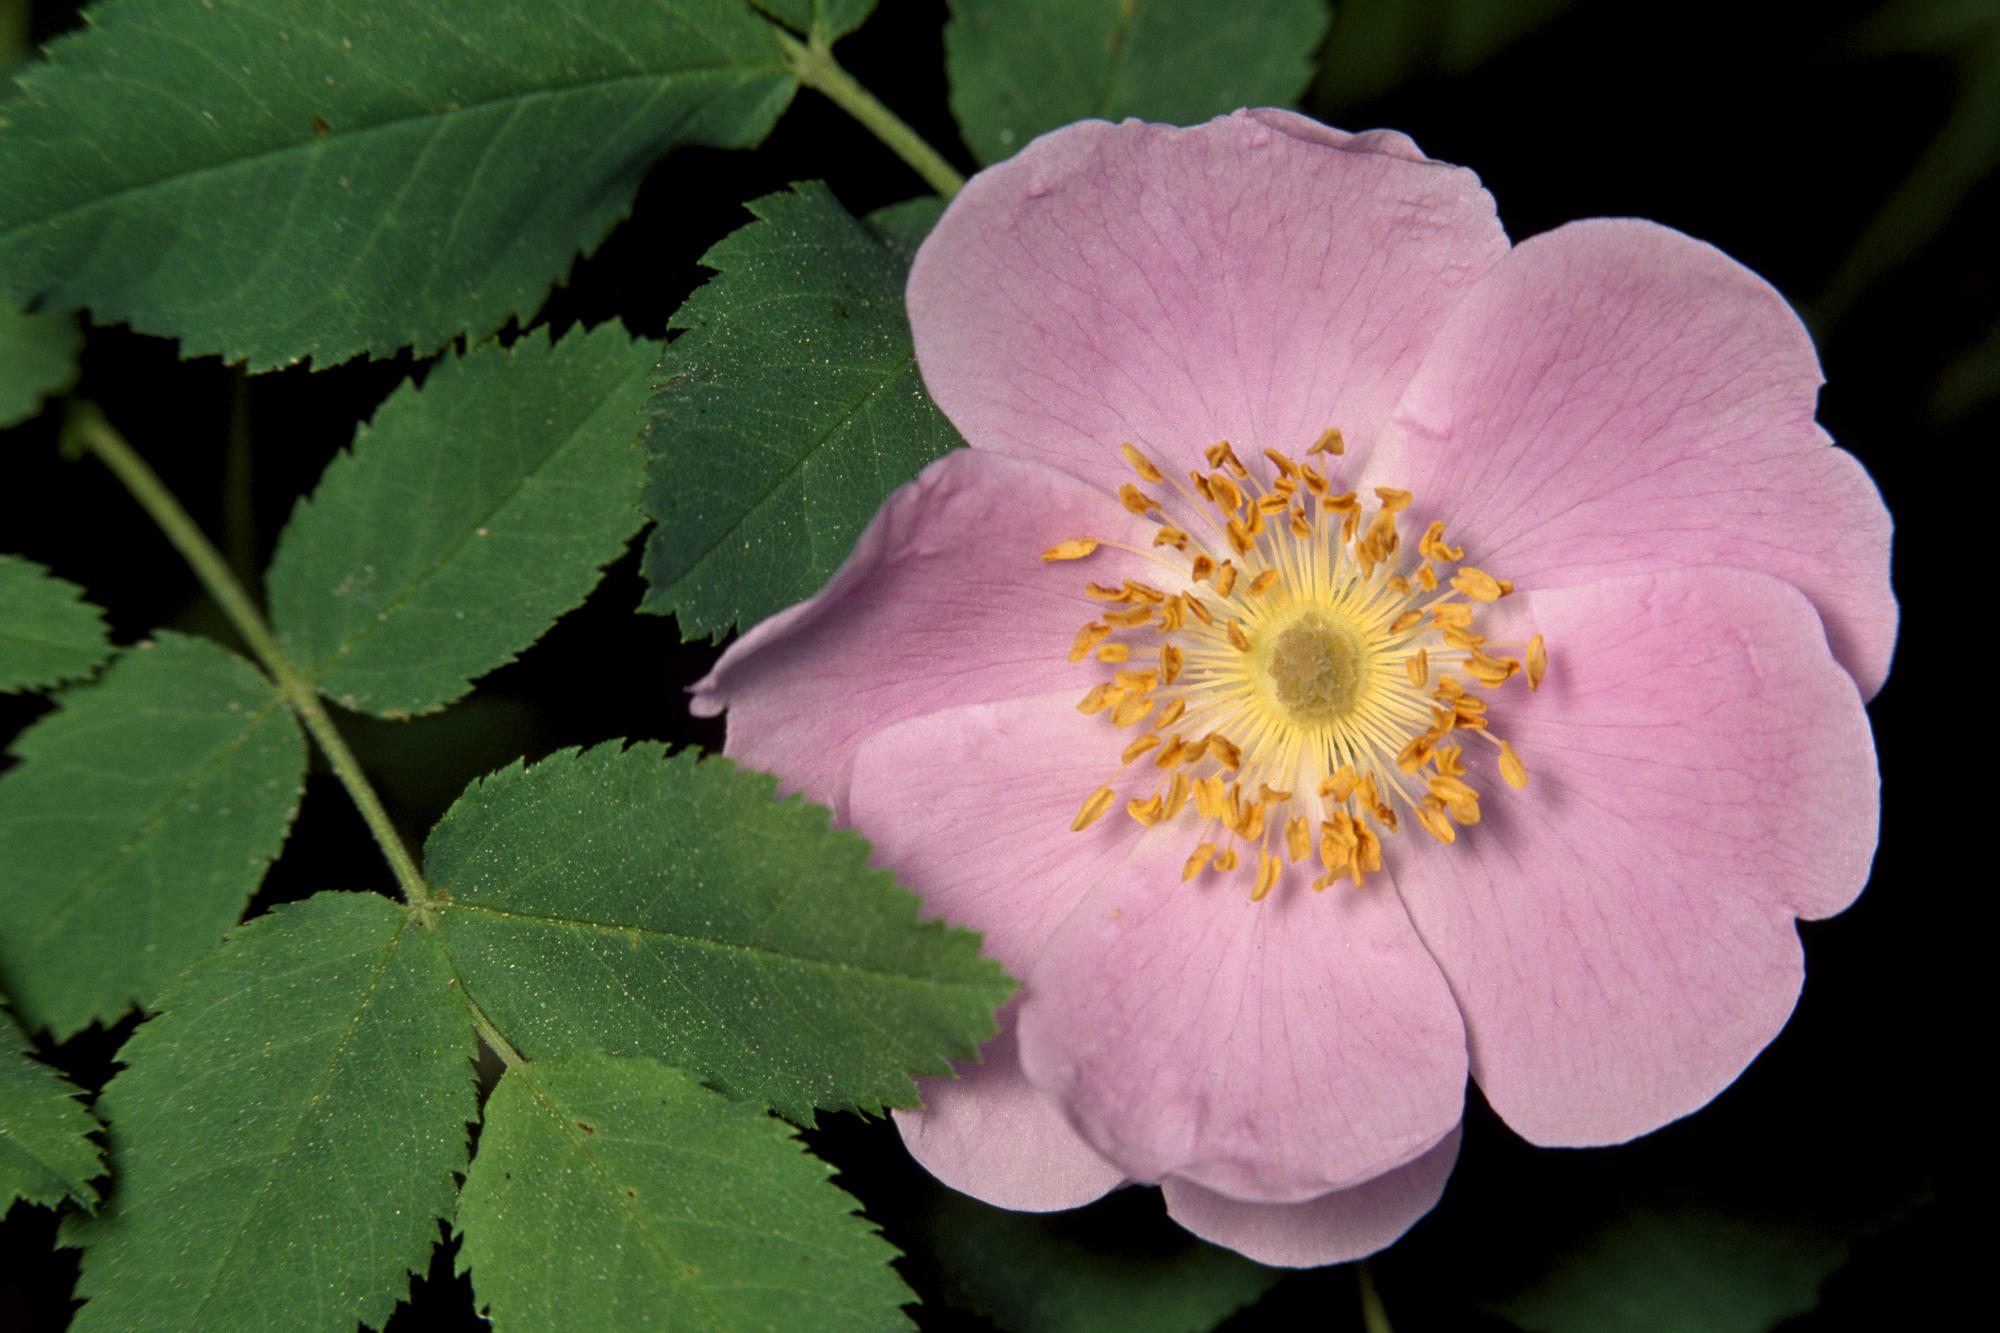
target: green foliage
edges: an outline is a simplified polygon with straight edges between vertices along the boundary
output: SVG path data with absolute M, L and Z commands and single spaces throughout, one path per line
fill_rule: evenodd
M 28 69 L 0 140 L 0 300 L 93 312 L 263 370 L 309 357 L 322 364 L 411 345 L 426 354 L 461 332 L 476 339 L 535 309 L 577 253 L 592 249 L 629 207 L 641 175 L 665 151 L 690 144 L 745 148 L 763 139 L 795 89 L 768 23 L 734 0 L 239 0 L 106 0 L 87 11 L 93 26 L 54 44 L 47 63 Z
M 0 987 L 12 997 L 25 1026 L 67 1037 L 93 1020 L 112 1021 L 131 1004 L 146 1006 L 237 919 L 284 839 L 300 795 L 305 758 L 301 734 L 268 682 L 250 666 L 207 640 L 166 633 L 119 655 L 98 681 L 63 691 L 60 709 L 21 734 L 11 750 L 22 762 L 0 778 Z
M 99 1194 L 89 1182 L 103 1174 L 102 1151 L 89 1137 L 101 1128 L 78 1100 L 78 1090 L 53 1069 L 32 1057 L 32 1045 L 9 1013 L 0 1008 L 0 1216 L 15 1199 L 51 1206 L 68 1198 L 88 1210 L 95 1207 Z
M 1819 1229 L 1747 1219 L 1698 1204 L 1637 1204 L 1610 1218 L 1584 1243 L 1569 1250 L 1531 1286 L 1489 1306 L 1530 1333 L 1758 1333 L 1815 1305 L 1820 1282 L 1845 1258 L 1846 1243 Z
M 429 836 L 425 861 L 432 884 L 450 897 L 437 929 L 467 991 L 525 1056 L 537 1060 L 589 1048 L 654 1057 L 684 1068 L 733 1096 L 768 1102 L 789 1119 L 806 1123 L 815 1108 L 874 1110 L 917 1101 L 907 1073 L 944 1074 L 949 1059 L 971 1058 L 1011 988 L 996 964 L 979 956 L 976 936 L 918 920 L 918 900 L 882 872 L 867 869 L 867 845 L 850 833 L 830 831 L 825 808 L 774 797 L 776 779 L 648 744 L 621 750 L 615 743 L 496 773 L 468 790 Z
M 1381 96 L 1425 74 L 1460 75 L 1491 58 L 1516 41 L 1538 30 L 1575 4 L 1577 0 L 1515 0 L 1503 5 L 1483 0 L 1342 0 L 1334 6 L 1334 17 L 1314 90 L 1314 100 L 1346 108 Z
M 1109 1227 L 1088 1213 L 1054 1217 L 1004 1211 L 954 1193 L 940 1191 L 924 1230 L 932 1256 L 943 1270 L 947 1296 L 956 1304 L 987 1317 L 1007 1333 L 1206 1333 L 1235 1311 L 1262 1296 L 1279 1278 L 1278 1272 L 1201 1241 L 1163 1222 L 1135 1239 L 1129 1226 Z M 1121 1198 L 1093 1210 L 1125 1205 Z
M 1820 297 L 1817 312 L 1824 320 L 1839 320 L 1883 276 L 1918 255 L 1982 182 L 1990 182 L 2000 167 L 2000 8 L 1954 0 L 1908 0 L 1887 10 L 1858 35 L 1888 54 L 1907 50 L 1942 53 L 1957 66 L 1958 96 L 1951 112 L 1841 262 Z M 2000 393 L 2000 385 L 1988 380 L 1980 400 L 1990 401 Z
M 823 43 L 828 43 L 860 26 L 874 9 L 876 0 L 751 0 L 757 7 L 801 34 L 807 34 Z
M 810 596 L 838 566 L 888 493 L 958 442 L 958 435 L 922 390 L 902 302 L 915 215 L 901 209 L 878 231 L 848 214 L 822 184 L 806 183 L 748 205 L 759 220 L 737 230 L 702 257 L 719 274 L 691 296 L 674 318 L 685 331 L 667 348 L 644 439 L 653 454 L 645 506 L 658 524 L 646 548 L 647 610 L 677 615 L 685 636 L 719 635 Z
M 0 301 L 0 428 L 10 427 L 35 416 L 45 398 L 65 390 L 74 382 L 78 372 L 77 359 L 83 345 L 83 334 L 74 317 L 26 312 Z
M 1244 0 L 1230 5 L 1200 5 L 1161 0 L 954 0 L 945 42 L 951 106 L 966 144 L 982 164 L 1006 158 L 1040 134 L 1078 119 L 1135 117 L 1178 124 L 1196 124 L 1242 106 L 1291 106 L 1312 77 L 1312 55 L 1327 27 L 1325 0 Z
M 50 575 L 45 567 L 18 557 L 0 554 L 0 608 L 5 608 L 5 618 L 0 620 L 0 691 L 43 688 L 90 673 L 110 655 L 111 649 L 101 609 L 83 600 L 83 589 Z
M 856 1202 L 829 1183 L 830 1167 L 805 1153 L 784 1124 L 754 1106 L 733 1102 L 650 1060 L 583 1054 L 509 1069 L 488 1101 L 480 1146 L 459 1202 L 460 1271 L 470 1270 L 479 1303 L 499 1330 L 767 1329 L 864 1330 L 909 1326 L 896 1307 L 913 1298 L 887 1264 L 895 1253 L 852 1211 Z
M 357 1321 L 380 1327 L 412 1270 L 421 1270 L 452 1208 L 455 1172 L 466 1167 L 466 1122 L 476 1115 L 472 1024 L 441 957 L 400 906 L 373 894 L 325 893 L 247 923 L 183 977 L 120 1053 L 127 1068 L 107 1085 L 98 1107 L 109 1125 L 115 1193 L 98 1216 L 66 1225 L 64 1243 L 85 1246 L 75 1330 L 353 1330 Z
M 353 450 L 332 462 L 310 500 L 301 502 L 281 539 L 269 576 L 272 619 L 284 650 L 320 689 L 349 708 L 384 717 L 434 711 L 467 693 L 472 679 L 511 660 L 585 597 L 643 520 L 636 504 L 643 464 L 633 442 L 658 346 L 608 324 L 590 333 L 574 332 L 553 345 L 532 333 L 508 350 L 489 343 L 438 363 L 421 389 L 406 383 L 357 434 Z

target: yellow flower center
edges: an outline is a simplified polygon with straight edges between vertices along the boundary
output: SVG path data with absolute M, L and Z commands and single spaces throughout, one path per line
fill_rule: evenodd
M 1125 508 L 1159 523 L 1149 556 L 1170 570 L 1163 583 L 1086 584 L 1086 595 L 1107 609 L 1077 632 L 1069 658 L 1111 667 L 1077 705 L 1139 735 L 1122 749 L 1121 765 L 1150 765 L 1154 791 L 1127 801 L 1126 814 L 1143 827 L 1180 819 L 1194 831 L 1182 879 L 1254 866 L 1253 900 L 1268 895 L 1287 862 L 1318 861 L 1314 889 L 1381 869 L 1380 834 L 1397 831 L 1399 805 L 1443 844 L 1480 819 L 1480 793 L 1468 783 L 1459 732 L 1496 746 L 1501 777 L 1519 789 L 1528 775 L 1512 746 L 1492 735 L 1481 690 L 1502 686 L 1518 674 L 1536 689 L 1548 668 L 1541 636 L 1519 646 L 1489 644 L 1474 627 L 1475 608 L 1511 593 L 1512 584 L 1467 564 L 1436 521 L 1406 556 L 1395 517 L 1412 503 L 1408 491 L 1377 487 L 1372 518 L 1355 492 L 1338 493 L 1310 459 L 1343 452 L 1340 432 L 1329 429 L 1300 462 L 1272 449 L 1269 486 L 1251 474 L 1226 441 L 1206 451 L 1211 471 L 1189 471 L 1189 487 L 1168 480 L 1151 460 L 1128 443 L 1121 452 L 1142 482 L 1172 487 L 1170 502 L 1129 482 L 1119 492 Z M 1117 798 L 1107 784 L 1088 796 L 1071 827 L 1080 832 L 1104 815 Z M 1041 553 L 1047 562 L 1086 559 L 1102 543 L 1080 536 Z M 1192 516 L 1183 527 L 1168 520 L 1167 504 Z

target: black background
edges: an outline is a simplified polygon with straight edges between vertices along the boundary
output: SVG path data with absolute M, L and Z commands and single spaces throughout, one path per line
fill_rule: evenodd
M 1905 617 L 1893 675 L 1871 708 L 1884 781 L 1883 836 L 1870 889 L 1840 918 L 1802 925 L 1810 975 L 1794 1020 L 1743 1077 L 1702 1113 L 1621 1149 L 1535 1150 L 1512 1136 L 1472 1093 L 1463 1155 L 1442 1205 L 1374 1266 L 1397 1329 L 1509 1327 L 1474 1304 L 1574 1244 L 1619 1200 L 1679 1190 L 1758 1217 L 1803 1218 L 1855 1237 L 1851 1260 L 1825 1286 L 1821 1307 L 1785 1329 L 1951 1327 L 1948 1301 L 1971 1290 L 1961 1225 L 1993 1115 L 1970 1082 L 1992 1041 L 1974 1021 L 1991 870 L 1982 771 L 1917 763 L 1982 759 L 1983 672 L 1968 652 L 1948 682 L 1942 630 L 1987 601 L 1969 534 L 1983 530 L 1984 449 L 1994 437 L 1993 385 L 1982 408 L 1939 399 L 1946 366 L 1993 332 L 2000 309 L 2000 198 L 1991 174 L 1841 311 L 1823 301 L 1829 279 L 1958 103 L 1965 71 L 1940 54 L 1886 51 L 1878 4 L 1577 3 L 1473 69 L 1447 72 L 1419 49 L 1401 81 L 1360 98 L 1314 94 L 1306 109 L 1342 127 L 1404 129 L 1432 156 L 1478 170 L 1517 240 L 1579 216 L 1647 216 L 1714 243 L 1773 281 L 1813 324 L 1828 378 L 1819 418 L 1872 472 L 1898 522 L 1894 564 Z M 681 692 L 713 659 L 708 645 L 682 645 L 672 621 L 633 614 L 642 586 L 628 556 L 584 608 L 449 713 L 405 725 L 341 719 L 413 844 L 468 779 L 520 756 L 626 736 L 716 746 L 720 732 L 687 717 Z M 78 393 L 101 404 L 205 526 L 261 565 L 296 498 L 388 391 L 415 368 L 407 359 L 245 378 L 211 358 L 180 363 L 174 344 L 111 327 L 92 330 Z M 844 115 L 805 92 L 758 153 L 685 152 L 655 168 L 628 223 L 577 269 L 539 317 L 559 328 L 613 318 L 652 336 L 702 275 L 698 254 L 747 218 L 739 203 L 800 179 L 825 178 L 855 213 L 922 192 L 922 184 Z M 168 624 L 234 640 L 171 550 L 101 468 L 57 459 L 52 415 L 1 437 L 0 547 L 50 564 L 108 608 L 120 643 Z M 969 172 L 944 100 L 940 3 L 889 1 L 838 53 L 849 70 Z M 906 1278 L 929 1299 L 940 1279 L 921 1259 L 930 1185 L 883 1123 L 836 1118 L 809 1136 L 902 1249 Z M 337 783 L 316 767 L 298 825 L 252 911 L 328 887 L 394 889 Z M 66 1322 L 75 1256 L 48 1257 L 54 1215 L 18 1207 L 0 1237 L 0 1328 L 54 1329 Z M 1359 1327 L 1351 1272 L 1294 1274 L 1225 1327 Z M 1056 1225 L 1141 1251 L 1173 1239 L 1153 1192 L 1129 1191 Z M 391 1329 L 475 1327 L 470 1295 L 443 1253 Z M 48 1054 L 90 1086 L 100 1085 L 131 1020 Z M 47 705 L 0 696 L 0 736 L 10 735 Z M 989 1327 L 934 1300 L 918 1316 L 925 1328 Z M 74 25 L 74 6 L 40 5 L 37 38 Z M 231 459 L 231 424 L 248 426 L 255 448 Z

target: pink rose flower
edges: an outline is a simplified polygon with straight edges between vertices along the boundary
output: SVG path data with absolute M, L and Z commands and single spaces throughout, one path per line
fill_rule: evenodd
M 1884 680 L 1895 634 L 1887 515 L 1867 475 L 1813 421 L 1819 366 L 1805 330 L 1773 288 L 1713 248 L 1643 220 L 1580 221 L 1510 247 L 1473 172 L 1428 160 L 1403 135 L 1346 133 L 1264 109 L 1189 128 L 1088 122 L 1051 133 L 966 186 L 915 259 L 907 299 L 925 383 L 969 443 L 893 495 L 824 591 L 745 633 L 695 691 L 698 714 L 729 709 L 727 752 L 833 808 L 938 915 L 972 928 L 1022 985 L 980 1063 L 924 1085 L 925 1107 L 896 1114 L 910 1151 L 946 1184 L 1009 1209 L 1067 1209 L 1126 1182 L 1161 1183 L 1169 1212 L 1191 1231 L 1272 1265 L 1336 1263 L 1386 1246 L 1436 1202 L 1455 1159 L 1468 1072 L 1507 1123 L 1540 1145 L 1615 1144 L 1694 1111 L 1732 1081 L 1787 1020 L 1804 977 L 1795 919 L 1839 912 L 1865 883 L 1877 833 L 1877 769 L 1863 702 Z

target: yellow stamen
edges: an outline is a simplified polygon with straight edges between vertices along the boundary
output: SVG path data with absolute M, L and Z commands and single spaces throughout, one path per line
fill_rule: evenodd
M 1485 571 L 1473 566 L 1461 566 L 1451 580 L 1451 586 L 1460 592 L 1482 602 L 1493 602 L 1505 593 L 1499 581 Z
M 1359 889 L 1382 867 L 1381 842 L 1409 818 L 1447 845 L 1481 821 L 1481 798 L 1463 757 L 1464 733 L 1484 732 L 1499 750 L 1498 772 L 1511 789 L 1526 785 L 1527 770 L 1509 744 L 1492 734 L 1486 701 L 1479 694 L 1524 673 L 1534 688 L 1547 672 L 1547 651 L 1538 635 L 1523 650 L 1491 644 L 1475 621 L 1483 606 L 1513 591 L 1510 581 L 1462 562 L 1464 549 L 1447 541 L 1445 520 L 1427 520 L 1421 539 L 1404 540 L 1398 521 L 1416 505 L 1412 492 L 1389 486 L 1343 492 L 1310 459 L 1341 456 L 1345 441 L 1332 429 L 1301 459 L 1267 448 L 1254 476 L 1226 440 L 1206 449 L 1206 466 L 1173 483 L 1147 454 L 1128 444 L 1120 452 L 1138 480 L 1166 492 L 1120 486 L 1121 505 L 1152 520 L 1152 560 L 1177 571 L 1151 582 L 1085 583 L 1085 597 L 1103 605 L 1070 644 L 1073 662 L 1095 658 L 1115 669 L 1076 705 L 1133 733 L 1117 742 L 1124 767 L 1146 758 L 1161 780 L 1151 794 L 1124 801 L 1129 818 L 1148 829 L 1180 818 L 1208 830 L 1185 864 L 1184 879 L 1245 866 L 1257 902 L 1287 886 L 1283 865 L 1318 862 L 1297 881 L 1319 890 L 1344 879 Z M 1047 551 L 1048 559 L 1082 559 L 1101 542 L 1081 537 Z M 1076 826 L 1087 827 L 1112 800 L 1109 785 L 1086 802 Z
M 1146 455 L 1129 443 L 1123 443 L 1120 448 L 1121 453 L 1127 463 L 1144 481 L 1155 484 L 1159 484 L 1165 482 L 1165 477 Z
M 1080 628 L 1076 635 L 1069 653 L 1069 660 L 1073 663 L 1082 661 L 1095 647 L 1109 637 L 1112 631 L 1109 625 L 1098 622 L 1090 622 Z
M 1135 724 L 1150 714 L 1155 706 L 1155 701 L 1143 694 L 1131 694 L 1122 699 L 1112 708 L 1111 717 L 1114 726 L 1124 728 Z
M 1162 743 L 1158 735 L 1149 733 L 1141 736 L 1126 747 L 1121 756 L 1121 764 L 1128 764 Z
M 1311 822 L 1306 816 L 1296 816 L 1287 821 L 1286 830 L 1287 853 L 1290 861 L 1295 864 L 1309 856 L 1312 850 L 1311 829 Z
M 1251 897 L 1253 902 L 1260 902 L 1268 895 L 1279 879 L 1281 871 L 1281 864 L 1278 858 L 1265 851 L 1260 851 L 1258 872 L 1253 887 Z
M 1141 516 L 1160 508 L 1159 502 L 1139 489 L 1131 483 L 1122 483 L 1118 492 L 1121 503 L 1128 511 Z
M 1078 711 L 1088 715 L 1095 714 L 1111 707 L 1124 697 L 1125 691 L 1110 682 L 1103 682 L 1091 688 L 1077 705 Z
M 1088 827 L 1104 814 L 1111 804 L 1115 794 L 1110 786 L 1102 786 L 1086 798 L 1071 826 L 1072 832 L 1079 832 Z

